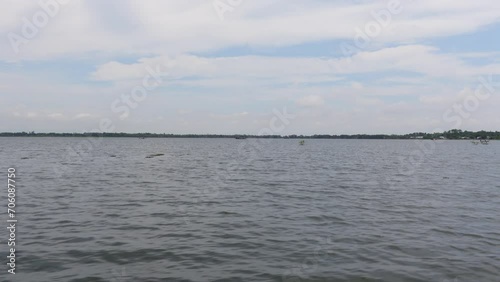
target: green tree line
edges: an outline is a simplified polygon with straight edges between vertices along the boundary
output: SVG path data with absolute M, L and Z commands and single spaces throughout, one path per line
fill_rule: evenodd
M 101 133 L 97 132 L 77 133 L 48 133 L 22 132 L 4 132 L 0 133 L 0 137 L 118 137 L 141 138 L 235 138 L 239 137 L 254 138 L 269 138 L 292 139 L 444 139 L 450 139 L 454 140 L 463 139 L 493 139 L 500 140 L 500 131 L 465 131 L 458 129 L 453 129 L 440 133 L 432 133 L 418 132 L 400 135 L 394 134 L 356 134 L 348 135 L 344 134 L 338 135 L 321 134 L 313 135 L 255 135 L 233 134 L 226 135 L 216 134 L 194 134 L 150 133 L 113 133 L 107 132 Z

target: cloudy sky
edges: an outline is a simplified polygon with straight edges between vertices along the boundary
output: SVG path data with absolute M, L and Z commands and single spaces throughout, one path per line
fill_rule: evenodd
M 286 126 L 272 127 L 276 134 L 402 133 L 457 128 L 472 130 L 500 130 L 500 2 L 496 0 L 421 0 L 417 1 L 393 0 L 368 1 L 324 0 L 133 0 L 2 0 L 0 15 L 0 131 L 75 132 L 97 131 L 105 119 L 108 128 L 118 132 L 215 133 L 237 133 L 256 134 L 269 126 L 278 111 L 294 116 Z

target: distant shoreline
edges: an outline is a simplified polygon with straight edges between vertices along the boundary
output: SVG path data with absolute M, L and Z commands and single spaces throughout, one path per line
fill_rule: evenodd
M 255 138 L 284 139 L 367 139 L 386 140 L 413 139 L 417 140 L 421 139 L 426 140 L 430 140 L 434 139 L 441 140 L 445 139 L 450 140 L 461 140 L 484 139 L 500 140 L 500 132 L 496 131 L 479 131 L 475 132 L 469 131 L 464 131 L 456 129 L 440 133 L 427 133 L 419 132 L 401 135 L 395 134 L 353 134 L 349 135 L 345 134 L 337 135 L 322 134 L 310 135 L 257 135 L 235 134 L 176 134 L 144 133 L 111 133 L 107 132 L 103 133 L 92 132 L 86 133 L 46 133 L 24 132 L 6 132 L 0 133 L 0 137 L 110 137 L 133 138 L 232 138 L 236 139 Z

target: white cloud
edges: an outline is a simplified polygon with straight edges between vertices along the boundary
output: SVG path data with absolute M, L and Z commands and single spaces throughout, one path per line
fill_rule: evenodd
M 363 84 L 359 82 L 352 82 L 351 84 L 352 88 L 359 90 L 364 88 Z
M 247 112 L 238 112 L 240 113 L 224 114 L 217 114 L 211 113 L 209 116 L 216 119 L 229 120 L 236 120 L 247 117 L 250 114 Z
M 52 119 L 60 119 L 64 118 L 64 115 L 60 113 L 50 113 L 52 114 L 48 114 L 47 116 Z
M 262 46 L 272 47 L 298 44 L 314 41 L 340 39 L 350 41 L 356 35 L 354 27 L 363 28 L 368 22 L 373 21 L 372 12 L 377 12 L 386 7 L 387 2 L 367 1 L 355 4 L 338 1 L 329 1 L 311 0 L 306 3 L 296 0 L 287 1 L 283 0 L 270 2 L 262 0 L 246 1 L 232 12 L 226 21 L 220 21 L 212 5 L 212 1 L 197 0 L 193 1 L 159 0 L 140 1 L 136 0 L 126 0 L 103 3 L 90 1 L 74 0 L 62 7 L 59 12 L 30 42 L 22 47 L 22 51 L 18 56 L 11 52 L 1 52 L 0 60 L 39 59 L 95 53 L 176 55 L 184 53 L 203 52 L 227 47 L 244 45 L 257 47 Z M 405 9 L 400 14 L 392 16 L 391 24 L 374 40 L 389 43 L 413 42 L 434 37 L 460 34 L 473 31 L 496 22 L 500 21 L 500 9 L 496 0 L 484 0 L 470 1 L 466 0 L 442 1 L 421 0 L 421 1 L 400 1 Z M 20 33 L 23 25 L 22 16 L 29 18 L 38 10 L 32 1 L 10 1 L 0 12 L 0 30 L 4 32 L 13 32 Z M 10 50 L 10 43 L 5 39 L 0 44 L 3 50 Z M 115 16 L 117 10 L 122 16 Z M 293 9 L 298 6 L 300 10 Z
M 85 119 L 93 117 L 93 115 L 88 113 L 81 113 L 76 115 L 75 114 L 74 119 Z
M 174 80 L 186 77 L 198 77 L 193 79 L 189 83 L 195 83 L 200 79 L 205 80 L 207 86 L 210 81 L 219 80 L 220 84 L 233 83 L 239 80 L 253 81 L 258 79 L 272 81 L 272 83 L 325 82 L 333 82 L 342 79 L 342 75 L 369 73 L 374 72 L 403 71 L 410 72 L 430 77 L 460 79 L 473 76 L 500 73 L 500 64 L 493 64 L 481 66 L 469 65 L 458 55 L 443 53 L 436 47 L 421 45 L 403 45 L 369 52 L 365 51 L 348 58 L 326 60 L 319 58 L 307 58 L 251 56 L 206 58 L 192 55 L 182 55 L 174 57 L 164 56 L 139 59 L 137 63 L 127 64 L 111 62 L 99 66 L 91 76 L 93 80 L 111 81 L 137 79 L 141 79 L 148 74 L 147 69 L 157 69 L 166 74 L 167 79 Z M 361 83 L 355 82 L 351 85 L 355 88 L 364 87 Z
M 299 99 L 296 101 L 297 105 L 307 107 L 316 107 L 324 105 L 325 101 L 324 100 L 321 96 L 315 95 L 309 95 Z

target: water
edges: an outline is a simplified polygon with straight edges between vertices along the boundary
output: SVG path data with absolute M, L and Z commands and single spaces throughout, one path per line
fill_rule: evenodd
M 82 138 L 0 138 L 0 157 L 5 182 L 8 165 L 17 168 L 17 210 L 18 214 L 16 275 L 0 274 L 3 281 L 335 281 L 500 281 L 500 142 L 475 146 L 466 141 L 445 141 L 438 143 L 420 141 L 344 140 L 307 140 L 303 147 L 296 140 L 164 139 L 107 138 L 93 144 Z M 2 255 L 5 264 L 7 232 L 2 228 Z M 151 158 L 145 156 L 156 153 L 166 154 Z M 4 194 L 1 205 L 8 205 Z

